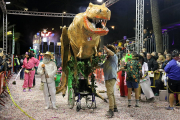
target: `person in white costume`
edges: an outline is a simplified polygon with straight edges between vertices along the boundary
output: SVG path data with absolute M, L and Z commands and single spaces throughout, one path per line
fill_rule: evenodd
M 142 89 L 144 93 L 147 98 L 147 102 L 153 102 L 154 100 L 154 94 L 150 86 L 151 86 L 151 82 L 150 79 L 148 75 L 148 65 L 145 61 L 144 63 L 144 59 L 141 55 L 139 58 L 139 60 L 142 65 L 142 79 L 140 80 L 140 84 Z M 146 81 L 143 81 L 144 80 Z
M 50 98 L 50 99 L 52 103 L 53 109 L 57 109 L 56 104 L 56 96 L 55 98 L 56 92 L 56 90 L 54 78 L 55 73 L 56 75 L 57 69 L 55 62 L 51 61 L 52 56 L 51 52 L 47 51 L 44 55 L 43 61 L 39 64 L 37 71 L 38 74 L 41 75 L 41 82 L 44 83 L 43 94 L 44 92 L 45 104 L 46 104 L 45 109 L 49 109 L 49 96 Z

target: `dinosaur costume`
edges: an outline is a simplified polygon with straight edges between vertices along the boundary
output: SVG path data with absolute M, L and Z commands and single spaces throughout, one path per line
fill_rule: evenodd
M 105 3 L 101 5 L 95 5 L 91 3 L 90 3 L 87 9 L 84 13 L 80 13 L 76 15 L 73 21 L 68 28 L 64 27 L 63 28 L 61 38 L 61 48 L 62 68 L 63 71 L 62 76 L 62 80 L 59 85 L 57 89 L 57 93 L 62 92 L 64 96 L 65 95 L 67 87 L 68 73 L 67 67 L 67 63 L 70 59 L 71 56 L 75 56 L 74 57 L 77 63 L 77 58 L 81 60 L 86 59 L 90 59 L 92 62 L 92 57 L 93 55 L 97 56 L 100 45 L 100 40 L 101 42 L 100 36 L 102 36 L 106 35 L 109 31 L 106 27 L 107 20 L 110 20 L 111 12 L 105 5 Z M 75 77 L 77 75 L 77 71 L 75 69 L 74 74 Z M 73 67 L 75 68 L 78 66 L 76 65 Z

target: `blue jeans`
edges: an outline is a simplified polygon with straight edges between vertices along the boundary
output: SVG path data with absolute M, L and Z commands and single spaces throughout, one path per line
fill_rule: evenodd
M 24 79 L 24 72 L 25 68 L 24 67 L 20 73 L 20 79 Z

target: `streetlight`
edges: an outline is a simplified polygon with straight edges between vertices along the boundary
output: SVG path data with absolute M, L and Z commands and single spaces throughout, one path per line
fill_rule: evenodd
M 97 2 L 103 2 L 103 0 L 97 0 Z
M 115 26 L 111 26 L 112 29 L 115 29 Z
M 66 15 L 66 12 L 63 12 L 62 19 L 62 28 L 63 26 L 63 17 L 65 13 Z
M 6 2 L 6 4 L 11 4 L 11 2 Z

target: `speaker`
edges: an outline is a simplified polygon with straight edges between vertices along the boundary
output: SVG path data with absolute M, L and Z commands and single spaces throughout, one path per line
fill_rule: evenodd
M 49 50 L 50 52 L 54 52 L 54 45 L 49 45 Z
M 55 46 L 55 52 L 56 54 L 60 54 L 59 51 L 59 47 L 61 46 Z M 61 49 L 60 50 L 61 52 Z
M 47 45 L 47 42 L 43 42 L 43 45 Z
M 44 54 L 47 50 L 48 52 L 48 45 L 43 45 L 43 52 Z
M 54 45 L 54 42 L 50 42 L 50 45 Z

